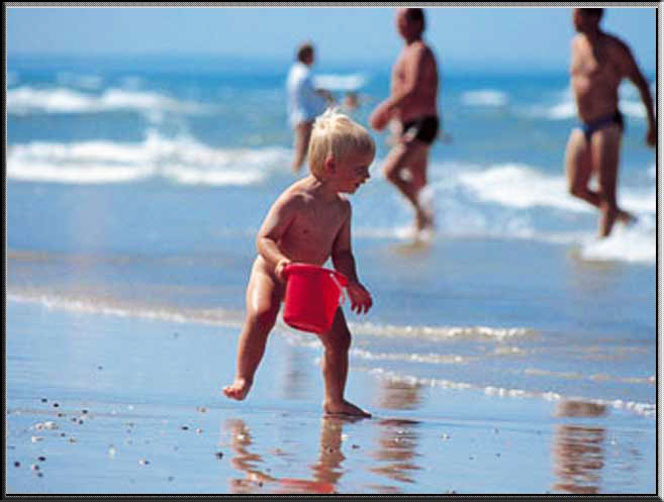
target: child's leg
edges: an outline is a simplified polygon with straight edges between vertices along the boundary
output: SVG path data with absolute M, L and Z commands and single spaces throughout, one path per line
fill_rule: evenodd
M 263 356 L 268 336 L 276 321 L 283 292 L 283 286 L 274 279 L 265 269 L 264 263 L 259 257 L 254 264 L 246 295 L 246 320 L 238 343 L 237 368 L 234 382 L 223 389 L 224 394 L 230 398 L 241 400 L 245 398 L 253 382 L 255 372 Z
M 336 313 L 332 328 L 329 332 L 319 336 L 324 346 L 324 355 L 322 361 L 322 368 L 324 380 L 325 394 L 323 406 L 326 413 L 333 414 L 343 414 L 370 417 L 371 415 L 363 410 L 344 399 L 344 393 L 348 370 L 348 352 L 350 347 L 351 337 L 341 307 Z

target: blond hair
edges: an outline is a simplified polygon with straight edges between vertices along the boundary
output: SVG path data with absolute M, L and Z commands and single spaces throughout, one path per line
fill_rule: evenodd
M 338 112 L 336 108 L 329 108 L 315 120 L 311 134 L 308 154 L 310 169 L 313 175 L 321 180 L 324 176 L 324 163 L 329 156 L 341 162 L 353 154 L 360 153 L 375 154 L 375 143 L 366 129 L 342 113 Z

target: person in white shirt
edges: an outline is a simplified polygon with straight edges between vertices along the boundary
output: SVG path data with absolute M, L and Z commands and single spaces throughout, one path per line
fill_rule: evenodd
M 292 169 L 296 174 L 300 169 L 306 157 L 314 119 L 326 109 L 328 101 L 332 101 L 332 96 L 328 91 L 315 88 L 310 68 L 314 62 L 314 49 L 312 44 L 304 43 L 297 48 L 296 61 L 290 69 L 287 80 L 288 104 L 288 118 L 295 135 L 294 143 L 295 155 L 292 165 Z

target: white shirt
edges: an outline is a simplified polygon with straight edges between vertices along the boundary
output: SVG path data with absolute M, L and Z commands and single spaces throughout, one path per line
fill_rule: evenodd
M 289 122 L 293 128 L 299 123 L 312 120 L 323 112 L 326 107 L 326 103 L 323 97 L 316 93 L 314 88 L 313 81 L 309 67 L 303 63 L 298 61 L 291 68 L 288 75 L 287 82 L 288 104 L 287 102 Z

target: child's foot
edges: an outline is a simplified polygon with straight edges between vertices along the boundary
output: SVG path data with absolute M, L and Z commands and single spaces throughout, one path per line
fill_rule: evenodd
M 325 414 L 330 415 L 343 415 L 363 417 L 368 418 L 372 415 L 351 403 L 345 400 L 338 403 L 326 402 L 323 406 Z
M 251 382 L 243 378 L 236 378 L 232 384 L 227 386 L 223 388 L 223 393 L 229 398 L 239 400 L 243 400 L 248 393 L 251 387 Z

